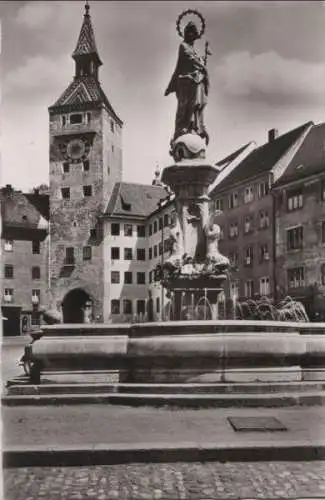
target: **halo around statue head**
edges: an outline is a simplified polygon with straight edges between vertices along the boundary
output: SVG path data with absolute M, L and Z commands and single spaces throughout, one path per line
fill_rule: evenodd
M 201 38 L 205 31 L 205 20 L 202 14 L 196 10 L 188 9 L 180 14 L 178 18 L 176 23 L 177 31 L 180 37 L 184 39 L 184 29 L 182 30 L 181 26 L 181 22 L 184 17 L 191 14 L 197 16 L 199 19 L 201 23 L 201 28 L 199 33 L 198 31 L 198 39 Z

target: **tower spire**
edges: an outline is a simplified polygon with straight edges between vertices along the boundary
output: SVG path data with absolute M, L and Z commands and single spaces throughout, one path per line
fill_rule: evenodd
M 88 0 L 85 0 L 85 11 L 83 21 L 78 39 L 77 44 L 72 56 L 76 63 L 76 72 L 75 77 L 90 76 L 98 77 L 98 68 L 102 63 L 99 56 L 96 44 L 93 27 L 92 26 L 91 17 L 89 13 L 90 7 Z

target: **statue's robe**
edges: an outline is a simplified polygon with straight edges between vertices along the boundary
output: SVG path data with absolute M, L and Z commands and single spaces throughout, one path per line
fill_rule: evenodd
M 182 134 L 194 131 L 200 135 L 204 135 L 205 131 L 203 120 L 203 109 L 206 105 L 208 89 L 208 79 L 203 60 L 195 51 L 194 47 L 183 41 L 180 45 L 176 67 L 166 91 L 165 96 L 175 92 L 178 100 L 175 129 L 174 140 Z

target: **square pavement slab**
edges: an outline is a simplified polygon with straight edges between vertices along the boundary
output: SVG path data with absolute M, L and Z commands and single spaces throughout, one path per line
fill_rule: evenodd
M 242 417 L 228 417 L 228 421 L 236 432 L 261 432 L 288 431 L 287 427 L 283 424 L 276 418 L 272 416 L 246 416 Z

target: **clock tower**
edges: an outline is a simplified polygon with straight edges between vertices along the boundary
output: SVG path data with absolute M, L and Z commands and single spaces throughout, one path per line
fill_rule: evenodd
M 83 21 L 76 47 L 72 55 L 75 63 L 75 72 L 73 80 L 55 103 L 49 109 L 50 159 L 50 281 L 51 307 L 63 315 L 63 322 L 81 323 L 87 321 L 102 321 L 104 289 L 103 276 L 103 237 L 101 225 L 101 215 L 105 210 L 116 182 L 122 181 L 122 122 L 114 110 L 100 85 L 98 76 L 101 63 L 96 44 L 90 15 L 88 2 L 86 2 Z

